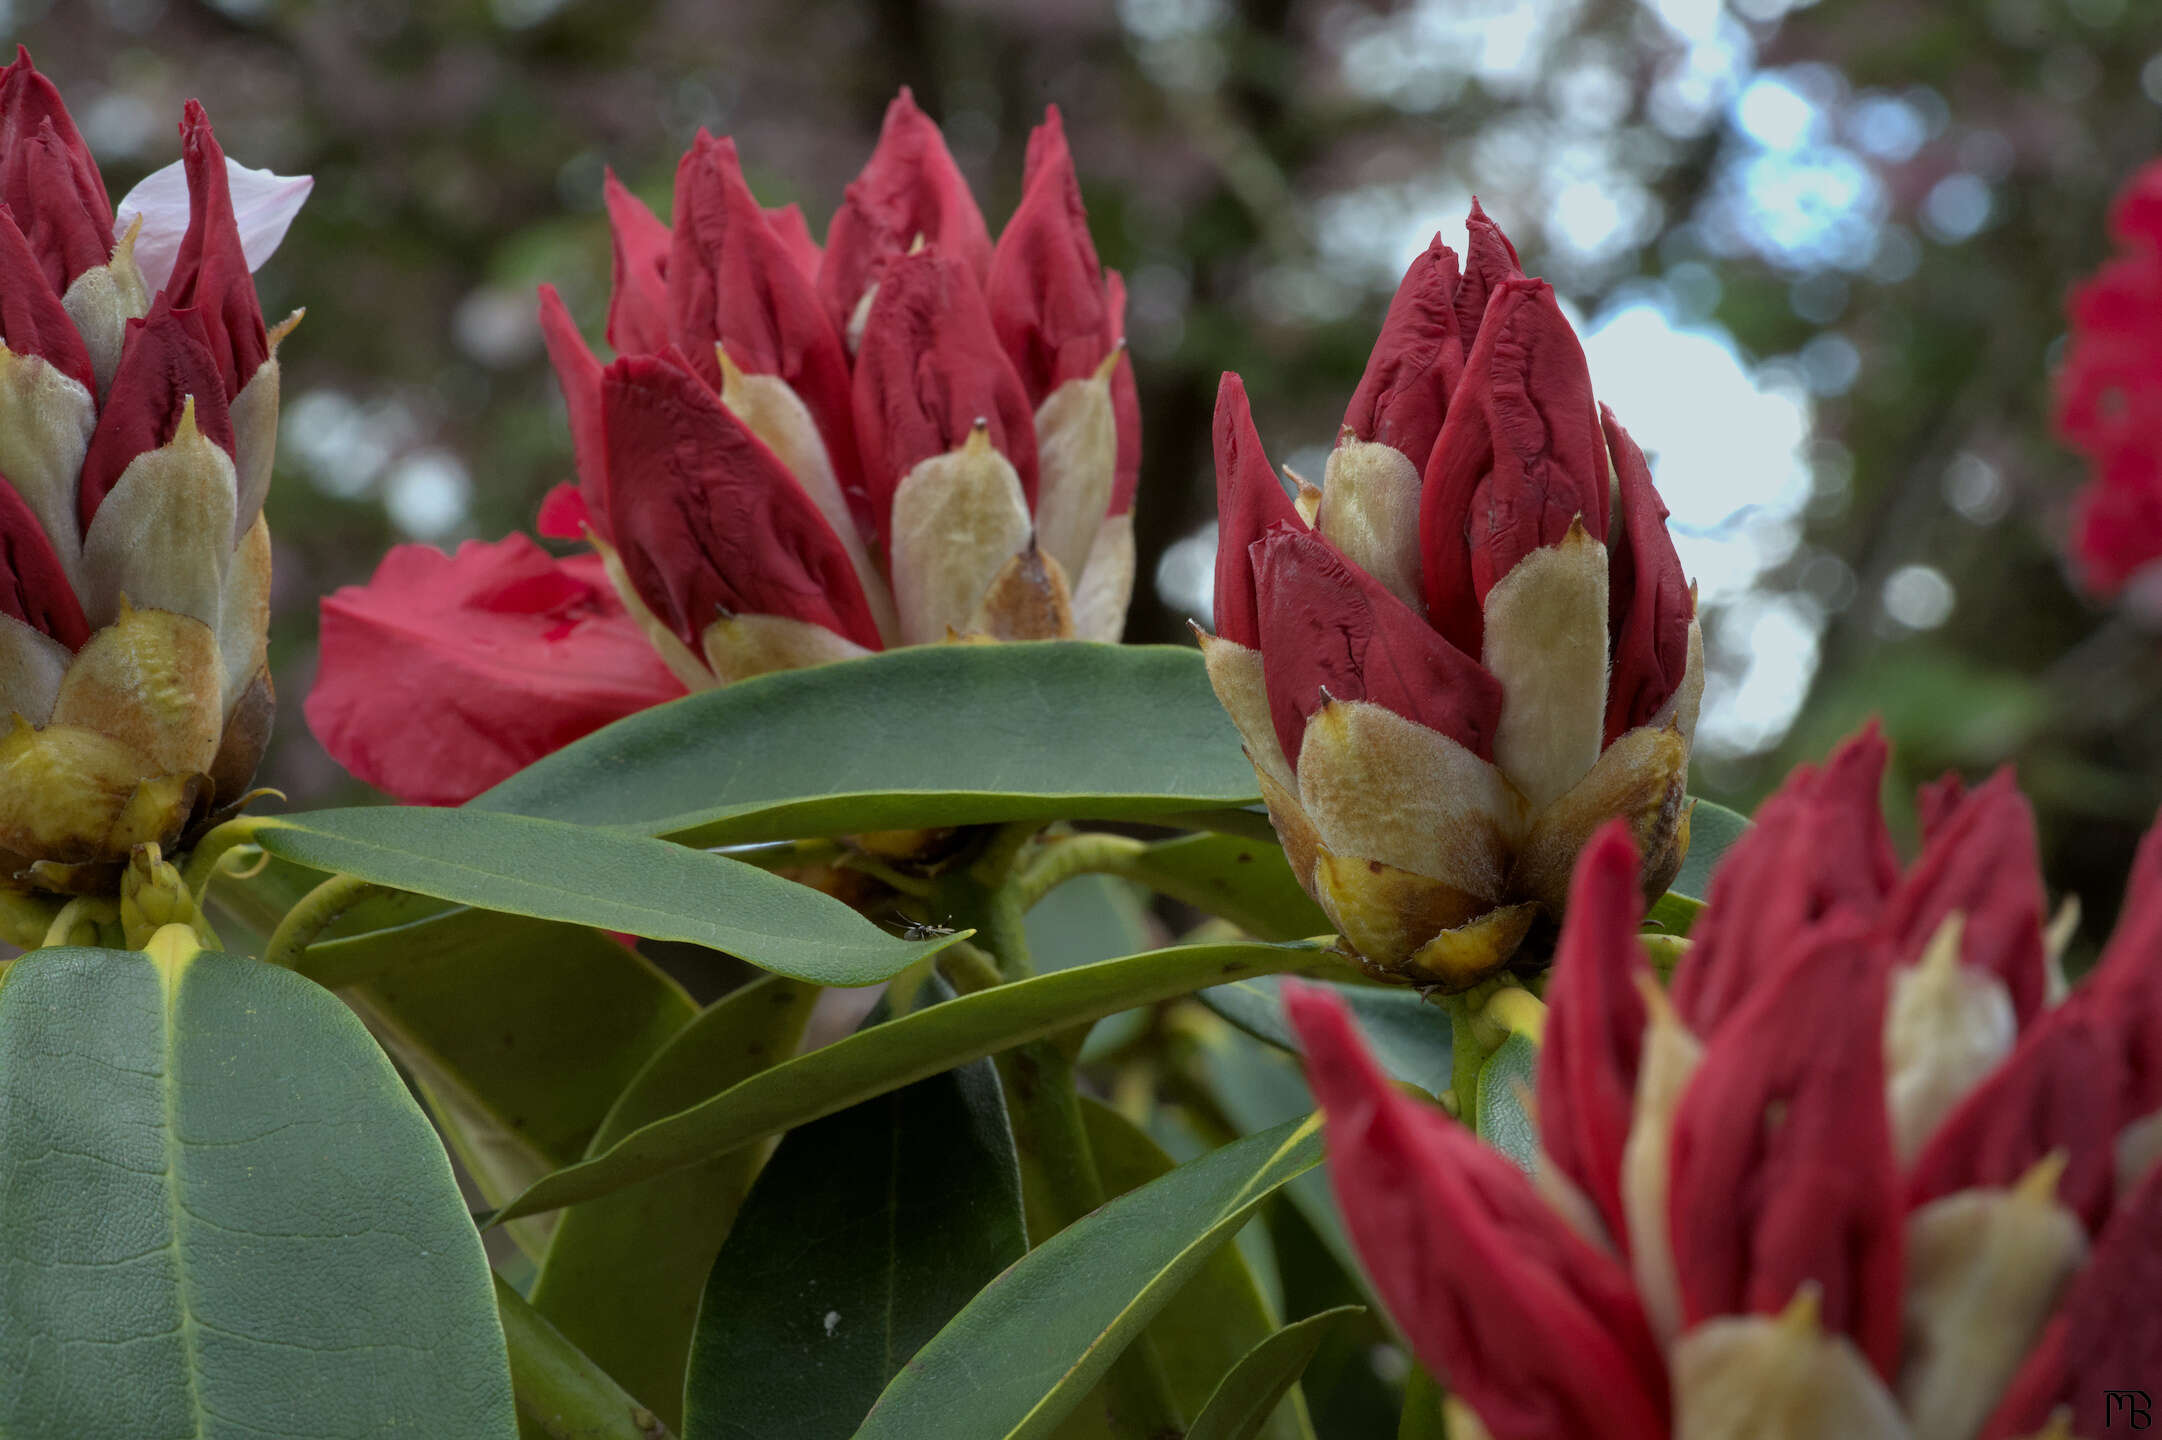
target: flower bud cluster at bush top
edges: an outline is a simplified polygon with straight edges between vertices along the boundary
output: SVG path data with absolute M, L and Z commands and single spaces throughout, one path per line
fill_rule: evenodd
M 542 534 L 590 541 L 594 554 L 558 562 L 522 536 L 445 555 L 419 546 L 394 550 L 371 582 L 324 602 L 321 672 L 306 712 L 324 746 L 359 776 L 407 800 L 456 804 L 608 721 L 690 690 L 904 645 L 964 639 L 1118 639 L 1134 578 L 1132 505 L 1140 452 L 1136 390 L 1123 346 L 1124 285 L 1099 265 L 1056 109 L 1029 140 L 1023 200 L 995 244 L 937 128 L 904 91 L 891 105 L 876 151 L 846 194 L 820 249 L 796 206 L 764 211 L 745 182 L 733 142 L 701 133 L 678 167 L 671 228 L 609 176 L 615 268 L 607 337 L 618 358 L 604 367 L 590 353 L 553 288 L 542 288 L 541 322 L 568 403 L 579 481 L 552 494 L 541 511 Z
M 184 160 L 147 180 L 122 202 L 119 228 L 100 173 L 54 87 L 23 52 L 0 72 L 0 488 L 0 702 L 14 729 L 0 743 L 0 872 L 10 884 L 62 891 L 110 891 L 135 845 L 171 847 L 248 787 L 269 732 L 274 704 L 265 658 L 271 549 L 261 510 L 271 474 L 278 413 L 277 344 L 292 322 L 267 332 L 250 275 L 280 239 L 309 186 L 228 163 L 199 104 L 189 101 L 180 127 Z
M 2069 346 L 2056 380 L 2058 429 L 2064 440 L 2090 460 L 2094 478 L 2077 505 L 2072 548 L 2086 584 L 2100 595 L 2114 595 L 2141 571 L 2162 559 L 2162 161 L 2140 170 L 2118 196 L 2110 227 L 2124 251 L 2071 294 Z
M 1303 990 L 1291 1002 L 1326 1113 L 1333 1178 L 1358 1248 L 1414 1347 L 1499 1440 L 1802 1440 L 2015 1440 L 2043 1433 L 2061 1409 L 2078 1437 L 2109 1435 L 2108 1391 L 2155 1382 L 2162 1355 L 2162 825 L 2143 844 L 2117 931 L 2096 972 L 2067 996 L 2046 943 L 2031 814 L 2006 774 L 1967 794 L 1954 783 L 1925 792 L 1922 855 L 1901 874 L 1877 804 L 1886 751 L 1872 731 L 1789 780 L 1722 864 L 1693 941 L 1662 991 L 1639 943 L 1638 853 L 1622 824 L 1611 824 L 1582 856 L 1550 986 L 1536 1097 L 1541 1156 L 1529 1178 L 1437 1111 L 1390 1088 L 1334 1000 Z
M 1220 526 L 1213 635 L 1201 636 L 1212 682 L 1244 739 L 1277 830 L 1302 881 L 1371 968 L 1391 977 L 1462 990 L 1507 964 L 1538 915 L 1561 916 L 1574 857 L 1601 822 L 1622 815 L 1648 857 L 1643 889 L 1655 897 L 1672 881 L 1689 843 L 1683 790 L 1703 680 L 1701 633 L 1644 456 L 1610 412 L 1594 404 L 1584 353 L 1547 284 L 1522 275 L 1513 246 L 1474 202 L 1464 263 L 1437 238 L 1404 277 L 1348 410 L 1321 487 L 1288 498 L 1263 453 L 1238 376 L 1226 375 L 1215 417 Z

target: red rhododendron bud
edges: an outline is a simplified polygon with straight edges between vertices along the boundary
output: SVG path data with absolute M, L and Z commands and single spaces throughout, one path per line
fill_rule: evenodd
M 856 464 L 850 414 L 850 379 L 846 354 L 821 309 L 813 288 L 770 225 L 742 176 L 733 140 L 716 140 L 702 132 L 677 169 L 675 243 L 668 262 L 669 301 L 675 341 L 698 374 L 715 390 L 724 389 L 719 346 L 743 373 L 778 377 L 809 412 L 825 451 L 824 459 L 844 494 L 856 487 Z
M 1889 749 L 1874 724 L 1837 748 L 1821 770 L 1800 766 L 1760 809 L 1753 827 L 1730 851 L 1713 879 L 1706 910 L 1692 929 L 1692 943 L 1674 973 L 1673 996 L 1677 1011 L 1696 1034 L 1708 1037 L 1758 988 L 1777 977 L 1793 949 L 1812 944 L 1818 929 L 1844 921 L 1873 922 L 1899 874 L 1878 798 Z
M 1018 376 L 998 343 L 984 299 L 962 262 L 928 250 L 896 260 L 886 270 L 864 329 L 855 372 L 855 416 L 866 481 L 882 538 L 888 531 L 896 490 L 920 462 L 960 449 L 980 421 L 987 426 L 990 444 L 1012 464 L 1030 506 L 1036 496 L 1037 458 L 1033 412 Z
M 1422 471 L 1440 432 L 1450 396 L 1464 371 L 1465 345 L 1454 304 L 1459 283 L 1457 255 L 1437 236 L 1408 269 L 1395 294 L 1361 380 L 1343 419 L 1343 428 L 1359 440 L 1390 445 Z
M 1901 1329 L 1903 1208 L 1884 1103 L 1886 1081 L 1882 1038 L 1884 981 L 1881 957 L 1860 926 L 1831 925 L 1756 988 L 1711 1039 L 1674 1120 L 1669 1227 L 1686 1320 L 1692 1323 L 1725 1314 L 1779 1314 L 1805 1284 L 1818 1287 L 1826 1328 L 1847 1334 L 1887 1381 L 1897 1374 Z
M 35 514 L 12 487 L 0 483 L 0 612 L 52 639 L 71 652 L 81 649 L 90 632 L 79 601 L 61 562 Z
M 1628 1225 L 1620 1191 L 1623 1156 L 1632 1123 L 1646 1016 L 1638 985 L 1652 973 L 1635 935 L 1643 912 L 1636 849 L 1623 822 L 1609 821 L 1586 849 L 1579 863 L 1546 997 L 1550 1009 L 1539 1060 L 1538 1121 L 1545 1155 L 1595 1206 L 1617 1248 L 1627 1254 Z
M 174 307 L 196 310 L 227 396 L 236 398 L 270 354 L 267 333 L 234 216 L 225 160 L 200 103 L 190 100 L 182 122 L 183 154 L 191 200 L 191 219 L 164 295 Z
M 343 588 L 322 603 L 322 681 L 309 695 L 305 711 L 314 733 L 362 779 L 410 803 L 457 804 L 600 725 L 684 693 L 617 599 L 596 555 L 557 560 L 520 535 L 495 543 L 467 542 L 452 556 L 425 546 L 399 546 L 386 556 L 369 585 Z M 381 743 L 418 729 L 427 743 Z
M 1331 1179 L 1349 1230 L 1382 1297 L 1418 1356 L 1475 1411 L 1494 1440 L 1662 1440 L 1669 1434 L 1665 1368 L 1622 1265 L 1570 1232 L 1514 1167 L 1436 1111 L 1396 1092 L 1366 1053 L 1338 1000 L 1287 984 L 1286 1003 L 1308 1057 L 1310 1080 L 1326 1116 Z
M 1948 771 L 1936 781 L 1923 783 L 1918 789 L 1916 801 L 1917 820 L 1925 844 L 1934 838 L 1935 834 L 1959 809 L 1968 796 L 1968 789 L 1962 777 L 1956 772 Z
M 1473 654 L 1482 648 L 1485 603 L 1490 592 L 1527 554 L 1560 541 L 1578 519 L 1594 538 L 1607 535 L 1609 466 L 1582 348 L 1556 303 L 1550 285 L 1516 278 L 1497 286 L 1426 470 L 1420 522 L 1429 618 L 1451 640 Z
M 1220 383 L 1213 430 L 1218 506 L 1218 543 L 1215 576 L 1214 617 L 1218 636 L 1250 649 L 1260 645 L 1260 626 L 1252 546 L 1279 524 L 1296 530 L 1305 528 L 1269 462 L 1253 422 L 1243 382 L 1236 374 L 1225 372 Z
M 181 425 L 183 411 L 193 404 L 193 424 L 208 439 L 230 454 L 235 440 L 216 360 L 197 310 L 176 310 L 162 293 L 146 318 L 131 322 L 121 362 L 83 462 L 78 502 L 80 523 L 87 530 L 101 502 L 136 457 L 171 442 Z
M 46 282 L 35 257 L 9 209 L 0 204 L 0 340 L 16 356 L 36 356 L 78 382 L 89 394 L 96 394 L 96 381 L 88 351 L 59 297 Z
M 1459 329 L 1469 350 L 1470 338 L 1479 332 L 1491 298 L 1506 282 L 1523 279 L 1518 254 L 1500 227 L 1487 216 L 1474 197 L 1467 223 L 1467 249 L 1461 282 L 1455 297 Z
M 1603 430 L 1617 477 L 1623 540 L 1610 557 L 1609 609 L 1614 658 L 1609 678 L 1605 732 L 1608 744 L 1631 729 L 1651 722 L 1685 682 L 1691 661 L 1690 631 L 1696 605 L 1666 527 L 1667 512 L 1654 487 L 1642 452 L 1606 406 L 1600 406 Z
M 972 283 L 980 286 L 989 274 L 993 251 L 985 222 L 939 131 L 905 87 L 888 108 L 878 145 L 862 173 L 850 185 L 830 224 L 818 287 L 836 331 L 848 337 L 861 322 L 856 312 L 890 261 L 906 254 L 920 239 L 955 262 Z
M 604 200 L 610 224 L 612 251 L 612 292 L 606 332 L 607 343 L 621 354 L 657 353 L 673 341 L 668 272 L 674 234 L 608 169 L 604 176 Z
M 16 62 L 0 69 L 0 202 L 11 206 L 54 292 L 62 295 L 82 272 L 105 264 L 114 244 L 112 207 L 100 173 L 55 86 L 34 68 L 27 48 L 18 45 Z
M 1266 599 L 1260 610 L 1260 643 L 1272 718 L 1286 756 L 1296 765 L 1308 717 L 1327 700 L 1368 700 L 1459 743 L 1481 759 L 1489 759 L 1503 695 L 1491 676 L 1423 623 L 1415 613 L 1313 534 L 1278 526 L 1253 545 L 1255 584 Z
M 582 506 L 574 513 L 566 508 L 567 502 L 558 502 L 542 532 L 562 538 L 579 538 L 582 526 L 590 524 L 604 541 L 610 539 L 607 452 L 601 417 L 602 368 L 585 343 L 553 285 L 540 286 L 540 321 L 544 340 L 565 401 L 579 481 L 577 490 Z
M 1056 106 L 1030 136 L 1022 202 L 1000 236 L 984 289 L 995 332 L 1013 362 L 1032 405 L 1040 405 L 1062 382 L 1087 377 L 1098 367 L 1114 343 L 1107 314 L 1104 276 L 1087 226 L 1078 181 Z
M 2043 932 L 2045 906 L 2032 813 L 2007 767 L 1936 822 L 1919 858 L 1889 898 L 1883 923 L 1898 955 L 1917 957 L 1947 916 L 1957 911 L 1965 916 L 1962 960 L 2002 981 L 2019 1023 L 2025 1025 L 2040 1012 L 2048 983 Z
M 815 238 L 799 205 L 791 203 L 765 210 L 766 221 L 797 269 L 815 285 L 823 263 L 823 250 Z
M 602 383 L 602 424 L 608 456 L 610 527 L 631 583 L 657 617 L 695 651 L 710 624 L 739 614 L 774 615 L 818 625 L 867 649 L 881 643 L 861 586 L 837 535 L 772 452 L 733 416 L 673 352 L 664 356 L 624 357 L 607 368 Z

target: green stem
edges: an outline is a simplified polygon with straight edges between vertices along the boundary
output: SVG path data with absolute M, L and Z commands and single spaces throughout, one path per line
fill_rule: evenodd
M 1466 995 L 1451 995 L 1443 998 L 1442 1003 L 1450 1018 L 1452 1049 L 1452 1085 L 1458 1120 L 1467 1127 L 1476 1127 L 1477 1083 L 1487 1052 L 1482 1048 L 1472 1003 Z
M 653 1411 L 638 1402 L 565 1337 L 499 1275 L 494 1277 L 495 1295 L 508 1348 L 515 1401 L 521 1419 L 550 1440 L 672 1440 L 672 1433 Z
M 220 866 L 227 855 L 239 846 L 250 844 L 262 822 L 258 818 L 242 816 L 228 821 L 214 828 L 201 839 L 187 858 L 182 869 L 183 882 L 200 906 L 205 898 L 208 887 L 220 872 Z
M 1041 901 L 1045 895 L 1068 880 L 1083 874 L 1099 873 L 1137 880 L 1136 867 L 1148 849 L 1146 842 L 1126 836 L 1092 832 L 1054 840 L 1016 877 L 1015 888 L 1024 911 Z
M 262 957 L 265 962 L 287 968 L 294 968 L 310 945 L 350 908 L 379 887 L 353 876 L 340 874 L 327 879 L 309 892 L 286 913 L 268 940 Z

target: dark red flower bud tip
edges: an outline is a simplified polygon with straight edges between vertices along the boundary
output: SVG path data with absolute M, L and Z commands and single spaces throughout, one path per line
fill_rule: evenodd
M 76 380 L 94 397 L 96 385 L 89 352 L 60 298 L 49 285 L 29 241 L 18 226 L 10 206 L 0 205 L 0 338 L 15 355 L 35 355 Z
M 606 336 L 608 344 L 620 354 L 656 353 L 672 341 L 666 271 L 673 240 L 669 227 L 661 222 L 649 207 L 620 182 L 612 168 L 604 172 L 604 201 L 610 224 L 612 259 L 612 289 Z
M 1626 1253 L 1628 1230 L 1620 1189 L 1621 1160 L 1632 1122 L 1646 1011 L 1638 982 L 1652 973 L 1636 936 L 1642 913 L 1640 858 L 1626 821 L 1617 817 L 1600 829 L 1579 859 L 1546 996 L 1549 1012 L 1539 1060 L 1539 1127 L 1546 1155 L 1597 1207 L 1615 1244 Z
M 1218 636 L 1251 649 L 1260 645 L 1260 626 L 1251 547 L 1276 525 L 1302 530 L 1306 527 L 1277 479 L 1254 424 L 1243 380 L 1233 371 L 1221 376 L 1214 418 L 1213 443 L 1217 485 L 1218 539 L 1215 571 L 1213 623 Z
M 1471 348 L 1495 292 L 1506 282 L 1524 278 L 1516 249 L 1498 225 L 1486 215 L 1474 195 L 1467 221 L 1467 247 L 1462 280 L 1455 297 L 1458 330 L 1467 351 Z
M 146 317 L 128 322 L 122 353 L 83 462 L 78 493 L 79 518 L 86 535 L 100 503 L 136 457 L 169 443 L 179 431 L 184 417 L 192 408 L 196 430 L 231 455 L 235 442 L 225 394 L 201 314 L 195 310 L 175 307 L 162 292 Z
M 1395 447 L 1423 472 L 1443 423 L 1448 402 L 1462 374 L 1466 349 L 1455 303 L 1460 281 L 1458 258 L 1437 233 L 1426 250 L 1412 262 L 1395 293 L 1359 385 L 1346 412 L 1338 443 L 1346 434 Z
M 95 161 L 51 80 L 36 70 L 27 48 L 18 44 L 16 61 L 0 70 L 0 200 L 18 208 L 17 221 L 46 265 L 56 293 L 62 293 L 82 270 L 105 264 L 113 244 L 111 203 Z
M 1105 282 L 1089 230 L 1078 181 L 1056 106 L 1052 106 L 1029 140 L 1023 199 L 1000 237 L 986 283 L 986 294 L 995 330 L 1022 379 L 1032 405 L 1038 405 L 1063 382 L 1089 376 L 1102 363 L 1109 341 Z
M 165 290 L 175 306 L 197 310 L 229 400 L 237 395 L 269 355 L 269 341 L 233 210 L 225 158 L 201 103 L 187 100 L 180 129 L 190 202 L 190 219 Z
M 1689 630 L 1695 611 L 1694 589 L 1685 578 L 1666 525 L 1667 509 L 1654 487 L 1645 456 L 1608 407 L 1601 404 L 1600 417 L 1608 454 L 1617 479 L 1624 536 L 1610 555 L 1609 624 L 1613 654 L 1608 691 L 1606 738 L 1608 744 L 1630 729 L 1650 722 L 1675 694 L 1687 677 Z

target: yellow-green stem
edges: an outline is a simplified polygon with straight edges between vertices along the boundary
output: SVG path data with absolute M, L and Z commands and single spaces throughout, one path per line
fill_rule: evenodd
M 336 875 L 318 885 L 293 906 L 279 923 L 267 942 L 262 958 L 267 963 L 293 969 L 309 945 L 350 908 L 379 887 L 351 875 Z
M 226 856 L 239 846 L 250 844 L 263 821 L 256 817 L 241 816 L 219 825 L 204 835 L 186 859 L 182 869 L 182 880 L 200 905 L 204 899 L 209 885 L 215 879 Z

